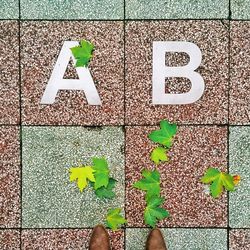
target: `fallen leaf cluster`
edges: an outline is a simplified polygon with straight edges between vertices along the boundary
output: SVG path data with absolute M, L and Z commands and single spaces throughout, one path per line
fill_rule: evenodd
M 101 199 L 111 199 L 115 197 L 115 193 L 114 191 L 115 185 L 117 181 L 114 178 L 110 177 L 110 172 L 107 161 L 103 158 L 93 158 L 92 161 L 93 162 L 92 166 L 86 166 L 72 167 L 69 169 L 70 175 L 70 182 L 76 181 L 78 187 L 81 193 L 90 183 L 93 188 L 97 197 Z M 106 225 L 113 230 L 117 230 L 120 225 L 126 223 L 126 220 L 120 215 L 121 209 L 117 208 L 115 209 L 110 209 L 106 217 Z
M 173 143 L 173 139 L 174 137 L 177 132 L 177 126 L 178 125 L 169 123 L 168 121 L 162 120 L 160 123 L 160 130 L 156 130 L 151 132 L 148 137 L 152 141 L 161 145 L 157 147 L 152 151 L 151 156 L 151 160 L 157 165 L 161 162 L 167 162 L 169 159 L 168 155 L 167 157 L 167 152 L 171 147 Z
M 160 195 L 160 175 L 158 171 L 156 170 L 151 171 L 147 170 L 143 170 L 142 173 L 143 178 L 140 180 L 134 183 L 133 187 L 141 190 L 146 191 L 145 199 L 147 204 L 145 209 L 144 212 L 144 219 L 146 224 L 152 227 L 156 227 L 155 226 L 158 221 L 163 219 L 169 216 L 169 212 L 160 206 L 163 204 L 164 200 Z
M 134 183 L 133 187 L 141 190 L 146 191 L 145 199 L 146 203 L 146 207 L 144 211 L 144 220 L 147 225 L 153 227 L 161 220 L 165 218 L 169 217 L 169 212 L 162 207 L 164 200 L 160 195 L 160 173 L 156 169 L 152 171 L 143 169 L 142 174 L 144 178 Z M 168 149 L 172 146 L 174 137 L 177 131 L 177 124 L 172 124 L 167 121 L 162 120 L 160 123 L 160 130 L 153 131 L 148 135 L 149 139 L 156 143 L 161 145 L 157 147 L 151 152 L 151 160 L 157 165 L 162 162 L 166 162 L 170 159 L 167 154 Z

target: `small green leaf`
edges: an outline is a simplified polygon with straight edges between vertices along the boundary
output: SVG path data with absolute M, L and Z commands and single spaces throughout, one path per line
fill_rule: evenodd
M 111 199 L 115 197 L 116 196 L 113 190 L 113 188 L 114 188 L 117 181 L 115 179 L 111 178 L 110 177 L 109 182 L 106 188 L 105 187 L 101 187 L 96 190 L 95 189 L 95 193 L 99 198 L 104 199 L 104 198 Z
M 91 182 L 95 182 L 94 172 L 95 172 L 92 167 L 88 166 L 84 167 L 72 167 L 69 169 L 70 175 L 70 181 L 77 181 L 77 185 L 81 193 L 86 187 L 87 185 L 87 180 L 90 180 Z
M 160 130 L 157 130 L 153 131 L 149 134 L 149 138 L 154 142 L 159 143 L 168 148 L 169 148 L 172 146 L 173 138 L 177 131 L 177 126 L 178 125 L 169 123 L 168 121 L 162 120 L 160 123 Z
M 220 171 L 218 169 L 212 168 L 208 168 L 204 176 L 202 177 L 201 181 L 206 184 L 210 183 L 211 182 L 217 178 L 218 174 L 220 174 Z
M 223 177 L 222 181 L 223 185 L 227 191 L 233 191 L 235 186 L 233 176 L 229 174 L 225 173 L 223 173 Z
M 76 46 L 72 48 L 71 49 L 73 55 L 76 60 L 76 67 L 87 67 L 91 58 L 92 58 L 92 54 L 94 49 L 94 45 L 90 42 L 85 40 L 81 40 L 79 46 Z
M 109 182 L 109 170 L 107 161 L 103 158 L 93 158 L 93 169 L 96 171 L 94 172 L 95 180 L 96 180 L 94 185 L 94 189 L 96 190 L 101 187 L 107 187 L 107 186 Z
M 119 208 L 114 208 L 116 209 L 111 209 L 109 210 L 107 215 L 106 218 L 106 223 L 108 227 L 114 231 L 117 230 L 120 225 L 127 223 L 126 219 L 124 218 L 120 215 L 121 211 L 121 209 Z
M 151 171 L 147 170 L 143 170 L 142 173 L 142 175 L 144 178 L 134 183 L 133 187 L 147 192 L 146 195 L 146 200 L 147 200 L 152 196 L 160 196 L 160 175 L 158 171 L 157 170 Z
M 166 153 L 167 149 L 166 149 L 162 147 L 158 147 L 154 149 L 151 154 L 151 159 L 155 164 L 159 164 L 161 162 L 165 162 L 169 160 L 169 159 Z
M 146 224 L 152 227 L 156 227 L 155 226 L 158 221 L 163 219 L 169 216 L 169 212 L 163 208 L 159 207 L 163 204 L 164 200 L 163 198 L 159 197 L 152 196 L 147 202 L 147 206 L 144 212 L 144 219 Z
M 208 168 L 206 172 L 202 178 L 201 177 L 201 182 L 205 184 L 207 184 L 211 183 L 210 186 L 210 192 L 212 196 L 212 197 L 216 198 L 220 196 L 223 191 L 223 186 L 226 190 L 230 191 L 234 191 L 234 189 L 235 185 L 233 176 L 229 174 L 222 172 L 217 169 L 213 168 Z

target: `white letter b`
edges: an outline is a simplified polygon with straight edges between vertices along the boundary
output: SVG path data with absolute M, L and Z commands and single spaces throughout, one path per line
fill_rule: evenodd
M 200 50 L 198 46 L 193 43 L 189 42 L 181 42 L 157 41 L 153 43 L 153 87 L 152 85 L 153 92 L 153 96 L 152 100 L 154 104 L 162 105 L 163 104 L 170 104 L 174 105 L 179 104 L 189 104 L 194 102 L 200 99 L 204 92 L 205 86 L 204 81 L 201 75 L 195 71 L 199 66 L 202 59 L 202 55 Z M 165 79 L 168 77 L 179 77 L 188 78 L 191 82 L 191 88 L 188 92 L 179 94 L 173 94 L 165 93 Z M 184 52 L 188 54 L 190 59 L 189 63 L 187 65 L 179 67 L 170 67 L 166 66 L 165 61 L 165 56 L 166 52 Z

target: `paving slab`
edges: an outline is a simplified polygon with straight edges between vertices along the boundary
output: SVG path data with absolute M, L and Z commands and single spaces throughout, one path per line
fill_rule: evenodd
M 0 202 L 0 228 L 15 228 L 20 227 L 20 167 L 19 134 L 19 128 L 12 126 L 11 127 L 5 126 L 1 126 L 0 129 Z
M 74 124 L 81 125 L 116 125 L 123 124 L 124 116 L 124 88 L 123 35 L 123 23 L 107 21 L 103 22 L 22 22 L 21 39 L 22 49 L 21 53 L 22 59 L 22 101 L 23 107 L 22 118 L 23 124 L 70 125 Z M 102 102 L 102 106 L 88 105 L 84 91 L 70 90 L 60 90 L 54 103 L 48 105 L 40 104 L 42 97 L 64 41 L 79 41 L 83 39 L 91 41 L 95 46 L 95 52 L 89 66 L 96 87 Z
M 0 19 L 18 19 L 19 17 L 19 0 L 0 0 Z
M 62 249 L 87 250 L 91 233 L 91 230 L 83 229 L 85 230 L 61 229 L 56 229 L 52 230 L 22 230 L 22 249 L 25 250 L 41 249 L 45 250 L 58 249 Z M 123 244 L 124 246 L 124 234 L 122 230 L 120 230 L 115 232 L 109 231 L 111 242 L 112 249 L 119 250 L 124 249 Z
M 19 58 L 18 25 L 18 21 L 0 21 L 0 63 L 1 61 L 0 68 L 0 124 L 18 124 L 20 119 L 19 114 L 19 91 L 19 61 L 18 63 Z
M 235 192 L 230 192 L 229 199 L 229 223 L 232 228 L 250 228 L 250 192 L 249 188 L 250 184 L 250 170 L 249 166 L 250 158 L 250 127 L 243 127 L 236 126 L 230 128 L 229 145 L 229 169 L 231 174 L 237 174 L 241 176 L 241 181 L 237 187 Z
M 170 0 L 126 0 L 126 18 L 137 19 L 189 19 L 207 19 L 224 18 L 228 18 L 229 14 L 229 0 L 196 0 L 195 2 L 192 0 L 180 0 L 176 1 Z
M 235 230 L 231 230 L 230 233 L 230 245 L 229 249 L 232 250 L 246 250 L 250 249 L 250 230 L 248 229 L 245 230 L 239 229 Z
M 161 229 L 165 240 L 166 244 L 168 250 L 196 250 L 201 249 L 212 250 L 216 249 L 225 250 L 227 249 L 227 231 L 223 229 Z M 126 250 L 141 250 L 145 249 L 145 244 L 148 233 L 149 233 L 149 229 L 126 229 Z
M 124 144 L 124 134 L 121 127 L 86 128 L 84 127 L 23 127 L 22 131 L 23 149 L 22 190 L 22 226 L 25 228 L 75 228 L 92 227 L 99 223 L 103 223 L 108 209 L 124 206 L 124 154 L 123 150 Z M 75 183 L 70 183 L 69 178 L 69 168 L 73 166 L 79 166 L 79 163 L 86 165 L 92 164 L 92 157 L 105 157 L 108 162 L 112 177 L 118 181 L 115 188 L 116 198 L 111 200 L 102 200 L 96 197 L 93 191 L 92 187 L 88 186 L 81 194 Z
M 230 71 L 231 75 L 230 84 L 230 116 L 229 120 L 230 124 L 241 124 L 243 125 L 250 124 L 250 71 L 249 67 L 250 41 L 250 21 L 231 21 L 231 40 L 231 50 Z
M 227 196 L 225 192 L 219 199 L 212 198 L 207 192 L 207 187 L 200 183 L 200 179 L 208 167 L 215 167 L 225 171 L 227 167 L 227 127 L 205 126 L 181 126 L 177 135 L 173 146 L 169 152 L 170 160 L 168 163 L 163 163 L 157 166 L 161 176 L 161 182 L 162 196 L 166 199 L 164 206 L 170 213 L 171 217 L 162 221 L 158 226 L 183 227 L 223 227 L 227 226 Z M 135 227 L 144 227 L 143 216 L 143 212 L 145 205 L 144 196 L 143 192 L 132 187 L 133 183 L 143 177 L 140 174 L 143 169 L 154 169 L 155 165 L 150 161 L 150 153 L 157 145 L 151 142 L 147 137 L 149 133 L 158 128 L 153 126 L 149 127 L 141 126 L 131 127 L 129 125 L 126 129 L 126 214 L 128 221 L 128 226 Z
M 19 250 L 20 248 L 20 231 L 18 230 L 4 229 L 0 229 L 0 249 L 3 250 Z
M 231 6 L 232 18 L 235 19 L 249 19 L 250 17 L 250 0 L 231 0 Z
M 21 0 L 21 18 L 24 19 L 123 19 L 124 13 L 124 0 L 87 0 L 83 1 L 79 0 L 70 0 L 66 1 L 56 0 L 51 1 L 49 0 Z
M 159 21 L 137 22 L 131 21 L 126 24 L 126 81 L 125 85 L 126 89 L 125 93 L 126 99 L 126 125 L 153 125 L 158 123 L 162 119 L 166 119 L 184 124 L 223 124 L 227 123 L 228 110 L 228 53 L 229 33 L 227 21 L 185 21 Z M 202 53 L 202 62 L 197 71 L 204 78 L 205 84 L 205 91 L 201 99 L 191 104 L 181 105 L 152 105 L 152 57 L 153 41 L 186 41 L 195 43 L 200 49 Z M 182 93 L 183 89 L 187 91 L 187 81 L 182 78 L 175 78 L 170 87 L 169 93 Z M 167 63 L 176 66 L 188 64 L 188 57 L 181 54 L 177 56 L 166 56 Z

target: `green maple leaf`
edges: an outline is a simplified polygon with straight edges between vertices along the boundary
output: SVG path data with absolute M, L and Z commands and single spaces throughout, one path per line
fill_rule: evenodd
M 73 55 L 76 60 L 76 67 L 87 67 L 89 63 L 91 58 L 92 58 L 92 54 L 94 49 L 94 45 L 90 42 L 85 40 L 81 40 L 79 46 L 76 46 L 72 48 L 71 49 Z
M 163 204 L 164 200 L 164 199 L 160 197 L 152 196 L 147 202 L 147 206 L 144 212 L 144 219 L 146 224 L 152 227 L 156 227 L 155 226 L 158 221 L 163 219 L 169 216 L 169 212 L 160 206 Z
M 88 166 L 84 167 L 72 167 L 69 169 L 70 173 L 70 181 L 77 181 L 77 185 L 81 193 L 82 192 L 84 188 L 85 189 L 88 183 L 87 180 L 90 180 L 91 182 L 95 182 L 94 171 L 92 167 Z
M 114 231 L 115 230 L 117 230 L 120 225 L 127 223 L 126 219 L 124 218 L 120 215 L 121 211 L 121 209 L 119 208 L 114 208 L 116 209 L 112 209 L 108 210 L 108 213 L 106 217 L 106 223 L 108 227 Z
M 134 187 L 147 192 L 146 195 L 146 200 L 147 200 L 152 196 L 160 196 L 160 175 L 158 171 L 157 170 L 151 171 L 147 170 L 143 170 L 142 173 L 142 175 L 144 178 L 134 183 L 133 187 Z
M 104 198 L 111 199 L 115 197 L 115 192 L 114 194 L 113 188 L 114 188 L 117 181 L 115 179 L 111 178 L 110 177 L 109 182 L 106 188 L 105 187 L 101 187 L 96 190 L 95 193 L 98 197 L 102 199 Z
M 96 171 L 94 172 L 95 180 L 96 180 L 94 185 L 94 189 L 96 190 L 101 187 L 107 187 L 109 182 L 109 170 L 107 161 L 103 158 L 93 158 L 93 169 Z
M 222 172 L 217 169 L 213 168 L 208 168 L 206 172 L 202 178 L 201 177 L 201 182 L 205 184 L 207 184 L 211 183 L 210 186 L 210 192 L 212 196 L 212 197 L 216 198 L 219 197 L 223 190 L 223 186 L 226 190 L 231 191 L 233 191 L 235 186 L 233 176 L 229 174 Z
M 169 148 L 171 147 L 173 140 L 173 136 L 176 134 L 177 130 L 177 126 L 178 125 L 169 123 L 168 121 L 162 120 L 160 123 L 160 130 L 157 130 L 153 131 L 149 134 L 149 138 L 154 142 L 159 143 Z
M 161 162 L 165 162 L 169 160 L 169 159 L 166 153 L 167 149 L 166 149 L 162 147 L 158 147 L 154 149 L 151 153 L 151 157 L 150 157 L 152 161 L 156 164 L 159 164 Z

